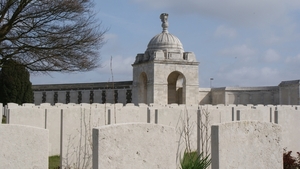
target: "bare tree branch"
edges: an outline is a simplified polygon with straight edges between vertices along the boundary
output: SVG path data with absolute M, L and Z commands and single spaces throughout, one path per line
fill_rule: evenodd
M 6 60 L 11 59 L 15 60 L 27 67 L 28 70 L 41 72 L 58 71 L 66 72 L 75 71 L 88 71 L 99 66 L 99 50 L 104 43 L 104 35 L 108 29 L 102 29 L 101 24 L 95 17 L 95 15 L 91 10 L 93 3 L 89 0 L 4 0 L 0 0 L 0 68 Z

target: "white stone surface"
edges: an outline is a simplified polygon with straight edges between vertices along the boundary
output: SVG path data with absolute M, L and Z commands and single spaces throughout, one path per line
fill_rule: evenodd
M 62 161 L 62 168 L 91 168 L 92 155 L 92 151 L 91 147 L 92 143 L 92 139 L 91 130 L 93 126 L 93 120 L 92 122 L 93 117 L 91 112 L 89 109 L 73 107 L 73 108 L 64 109 L 62 119 L 62 134 L 63 134 L 61 139 L 62 143 L 62 149 L 60 154 Z
M 80 168 L 88 168 L 92 167 L 92 128 L 98 126 L 102 126 L 115 123 L 114 120 L 113 106 L 110 104 L 96 104 L 92 106 L 87 106 L 87 104 L 82 104 L 82 106 L 78 106 L 67 108 L 63 110 L 62 123 L 62 151 L 61 149 L 62 165 L 63 167 Z M 122 104 L 116 106 L 117 110 Z M 108 115 L 109 110 L 111 110 L 110 116 Z
M 47 115 L 46 129 L 50 130 L 49 131 L 49 156 L 58 155 L 60 155 L 60 143 L 61 125 L 61 109 L 63 108 L 60 108 L 53 106 L 48 108 L 47 109 Z
M 41 102 L 40 107 L 48 107 L 46 106 L 51 107 L 51 104 L 49 103 L 42 103 Z
M 16 107 L 9 109 L 10 114 L 9 115 L 9 124 L 18 124 L 32 126 L 41 128 L 45 128 L 45 113 L 44 109 L 40 109 L 36 107 L 32 108 L 31 107 L 19 106 L 21 107 Z
M 240 120 L 260 121 L 269 122 L 270 122 L 270 111 L 268 107 L 262 107 L 259 109 L 251 109 L 241 110 L 238 108 L 236 108 L 234 114 L 235 112 L 236 120 L 238 116 L 237 111 L 240 110 Z
M 283 138 L 287 138 L 283 140 L 283 147 L 287 149 L 287 151 L 293 151 L 293 156 L 296 156 L 296 151 L 297 153 L 299 148 L 300 150 L 300 140 L 299 142 L 300 136 L 299 124 L 300 116 L 300 112 L 299 107 L 296 111 L 295 107 L 289 106 L 279 106 L 281 107 L 277 107 L 278 111 L 278 124 L 282 126 L 283 132 Z M 274 112 L 275 112 L 275 110 L 273 109 Z M 274 115 L 275 117 L 275 113 L 274 113 Z
M 35 107 L 35 104 L 31 103 L 23 103 L 22 106 L 29 107 Z
M 121 124 L 95 128 L 93 130 L 93 169 L 131 169 L 135 168 L 152 169 L 167 169 L 176 168 L 176 150 L 177 148 L 175 136 L 175 130 L 173 127 L 158 125 L 143 123 L 131 123 L 129 124 Z
M 147 121 L 147 107 L 129 106 L 122 106 L 116 113 L 117 118 L 116 119 L 117 123 L 123 123 L 138 122 L 142 122 L 146 123 Z M 114 110 L 115 109 L 112 109 L 112 113 Z
M 19 105 L 15 103 L 7 103 L 7 108 L 19 107 Z
M 2 118 L 3 118 L 4 112 L 5 110 L 4 109 L 5 109 L 5 107 L 4 108 L 2 103 L 0 103 L 0 122 L 2 122 Z M 1 123 L 0 123 L 1 124 Z
M 282 130 L 280 126 L 276 124 L 267 122 L 251 121 L 242 121 L 238 122 L 223 123 L 216 125 L 212 125 L 212 169 L 259 169 L 283 169 L 283 163 L 282 156 L 283 152 L 282 141 Z
M 57 104 L 55 107 L 48 104 L 42 104 L 41 106 L 27 107 L 15 105 L 15 107 L 11 109 L 12 113 L 11 120 L 13 123 L 40 127 L 49 129 L 49 155 L 56 155 L 60 154 L 60 144 L 61 126 L 60 115 L 61 109 L 66 110 L 69 115 L 65 122 L 62 135 L 64 139 L 63 144 L 64 147 L 68 146 L 68 140 L 64 140 L 70 137 L 74 138 L 73 147 L 78 147 L 80 138 L 85 138 L 83 133 L 80 137 L 79 131 L 84 132 L 92 130 L 92 127 L 103 126 L 108 124 L 136 122 L 143 122 L 156 123 L 175 127 L 177 135 L 176 136 L 179 145 L 178 157 L 180 157 L 181 150 L 185 150 L 182 134 L 182 129 L 184 125 L 182 121 L 186 116 L 184 113 L 185 105 L 170 104 L 172 105 L 150 104 L 148 107 L 145 103 L 137 106 L 131 103 L 124 106 L 121 104 L 62 104 Z M 240 120 L 255 120 L 267 122 L 273 122 L 277 121 L 282 126 L 284 138 L 290 138 L 283 140 L 282 147 L 296 152 L 300 145 L 299 141 L 300 130 L 298 130 L 298 126 L 300 118 L 300 111 L 298 106 L 256 106 L 232 105 L 228 106 L 220 105 L 215 106 L 211 105 L 198 106 L 209 112 L 209 124 L 229 122 L 238 120 L 237 115 L 237 110 L 240 110 Z M 194 125 L 192 132 L 191 143 L 194 151 L 197 143 L 195 122 L 197 122 L 196 114 L 198 105 L 186 107 L 190 116 L 190 125 Z M 85 113 L 93 115 L 91 117 L 83 119 L 81 114 L 82 108 L 86 109 Z M 88 128 L 83 128 L 79 126 L 83 124 L 91 126 Z M 275 109 L 278 109 L 278 117 L 275 117 Z M 45 118 L 45 109 L 47 109 L 47 115 Z M 154 110 L 158 111 L 157 115 Z M 208 130 L 210 134 L 210 126 Z M 210 147 L 210 143 L 206 146 Z M 111 113 L 108 113 L 109 109 Z
M 44 169 L 48 168 L 48 139 L 49 135 L 48 130 L 33 127 L 18 125 L 7 125 L 9 124 L 2 125 L 0 124 L 0 167 L 2 169 Z

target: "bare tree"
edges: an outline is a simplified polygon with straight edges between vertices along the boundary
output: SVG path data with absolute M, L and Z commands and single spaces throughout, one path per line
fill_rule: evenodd
M 95 13 L 92 11 L 93 3 L 91 0 L 0 0 L 0 68 L 6 60 L 12 59 L 22 64 L 30 71 L 38 71 L 42 72 L 55 71 L 67 72 L 74 71 L 88 71 L 98 66 L 100 57 L 98 52 L 104 42 L 104 34 L 108 29 L 102 29 L 101 24 L 95 17 Z
M 199 155 L 201 153 L 206 156 L 210 155 L 211 143 L 211 130 L 210 132 L 211 124 L 211 115 L 207 107 L 199 106 L 199 117 L 197 118 L 200 118 L 198 122 L 198 131 L 200 135 L 199 138 L 201 140 L 198 140 L 198 151 Z

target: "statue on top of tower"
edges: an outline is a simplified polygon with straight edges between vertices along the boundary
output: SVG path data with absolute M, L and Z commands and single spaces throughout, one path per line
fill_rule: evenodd
M 162 25 L 163 31 L 164 33 L 168 33 L 168 29 L 167 31 L 168 25 L 168 20 L 167 22 L 168 18 L 168 14 L 166 13 L 162 13 L 160 16 L 161 22 L 162 20 Z

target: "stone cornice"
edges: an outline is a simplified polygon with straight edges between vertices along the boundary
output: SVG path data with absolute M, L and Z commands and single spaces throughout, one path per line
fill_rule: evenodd
M 181 61 L 183 60 L 179 61 L 176 61 L 172 60 L 174 61 L 168 60 L 153 60 L 151 61 L 139 63 L 136 63 L 132 64 L 132 66 L 144 64 L 154 63 L 159 64 L 171 64 L 186 65 L 198 65 L 201 63 L 199 62 L 195 62 Z

